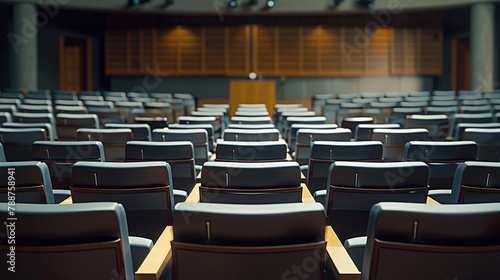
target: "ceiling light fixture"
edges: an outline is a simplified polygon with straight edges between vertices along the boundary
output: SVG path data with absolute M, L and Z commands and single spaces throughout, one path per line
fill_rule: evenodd
M 228 6 L 231 8 L 236 8 L 237 6 L 237 1 L 235 0 L 231 0 L 228 2 Z
M 273 0 L 267 0 L 266 4 L 267 8 L 273 8 L 275 5 L 275 1 Z

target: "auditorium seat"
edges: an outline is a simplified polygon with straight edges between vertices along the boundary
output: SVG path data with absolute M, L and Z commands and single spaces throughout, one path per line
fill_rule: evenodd
M 218 161 L 204 163 L 201 173 L 201 185 L 199 189 L 200 202 L 221 203 L 246 204 L 289 203 L 302 201 L 301 171 L 298 163 L 292 161 L 278 162 L 251 163 L 245 162 L 228 162 Z
M 76 106 L 60 105 L 56 105 L 54 111 L 54 112 L 57 116 L 58 113 L 79 114 L 88 114 L 88 111 L 86 107 L 82 105 L 83 106 Z
M 56 127 L 56 122 L 53 114 L 51 113 L 27 113 L 17 112 L 13 114 L 13 122 L 30 123 L 49 123 L 53 126 L 51 127 Z M 54 134 L 54 137 L 58 137 L 58 135 L 57 130 Z
M 275 161 L 287 161 L 287 146 L 285 142 L 279 141 L 260 141 L 256 142 L 248 141 L 243 142 L 229 141 L 224 141 L 217 144 L 215 161 L 229 161 L 252 162 Z
M 10 122 L 6 122 L 1 124 L 1 127 L 6 128 L 40 128 L 45 129 L 49 138 L 49 140 L 55 140 L 55 128 L 49 123 L 26 123 Z
M 450 129 L 450 124 L 449 120 L 448 115 L 407 115 L 406 118 L 405 128 L 423 128 L 428 130 L 429 132 L 428 138 L 432 140 L 445 140 L 448 133 Z
M 463 141 L 473 141 L 477 143 L 477 159 L 480 161 L 485 161 L 498 162 L 500 158 L 500 128 L 465 128 Z
M 148 124 L 124 124 L 110 123 L 106 123 L 104 127 L 108 129 L 108 128 L 115 129 L 131 129 L 133 135 L 133 140 L 138 141 L 150 141 L 151 139 L 151 130 Z
M 422 114 L 424 111 L 424 109 L 420 107 L 396 107 L 398 108 L 394 108 L 392 113 L 387 122 L 390 123 L 396 123 L 401 125 L 401 127 L 404 127 L 406 122 L 406 116 L 409 115 L 418 114 Z
M 125 207 L 129 231 L 131 235 L 149 238 L 156 242 L 166 226 L 171 225 L 174 202 L 172 183 L 172 174 L 169 164 L 165 162 L 129 162 L 125 163 L 93 162 L 85 162 L 81 161 L 74 164 L 72 168 L 72 183 L 71 190 L 73 203 L 92 202 L 119 202 Z M 182 191 L 176 190 L 176 192 L 186 194 Z
M 167 258 L 167 254 L 155 253 L 155 259 L 147 255 L 151 252 L 168 251 L 168 231 L 163 235 L 161 241 L 157 242 L 154 248 L 152 240 L 130 236 L 127 227 L 126 215 L 122 205 L 115 203 L 88 203 L 86 204 L 54 205 L 22 204 L 16 205 L 16 216 L 24 222 L 17 222 L 15 227 L 16 243 L 16 260 L 15 279 L 36 279 L 40 277 L 54 279 L 66 279 L 70 274 L 72 279 L 94 279 L 98 280 L 121 279 L 133 279 L 137 276 L 159 278 L 163 271 L 163 267 L 157 263 Z M 10 251 L 9 246 L 2 246 L 0 260 L 6 264 Z M 6 204 L 0 202 L 0 218 L 5 221 L 9 215 Z M 3 280 L 12 277 L 13 273 L 8 271 L 6 267 L 0 274 Z M 8 233 L 3 226 L 0 234 L 5 237 Z M 141 264 L 149 270 L 138 269 Z M 29 267 L 29 269 L 19 269 L 19 267 Z
M 76 140 L 76 133 L 77 129 L 82 128 L 100 128 L 100 124 L 98 116 L 95 114 L 70 114 L 60 113 L 56 115 L 56 126 L 59 139 L 63 141 L 67 140 L 69 141 Z
M 231 123 L 238 124 L 270 124 L 273 122 L 272 121 L 271 117 L 247 117 L 237 116 L 233 116 L 231 119 Z
M 33 159 L 32 150 L 32 145 L 34 141 L 41 140 L 48 140 L 47 131 L 42 128 L 0 128 L 0 141 L 2 144 L 5 152 L 5 156 L 7 161 L 29 161 Z
M 52 181 L 52 185 L 54 189 L 69 189 L 71 182 L 71 168 L 73 164 L 79 161 L 95 161 L 100 162 L 105 160 L 104 148 L 101 142 L 97 141 L 35 141 L 32 147 L 33 155 L 33 159 L 43 161 L 48 165 Z
M 148 124 L 152 132 L 155 129 L 161 129 L 167 127 L 168 127 L 168 118 L 166 117 L 151 117 L 141 116 L 138 116 L 134 117 L 134 123 L 139 124 Z
M 367 141 L 372 140 L 372 134 L 374 129 L 399 129 L 401 125 L 397 124 L 358 124 L 355 129 L 354 139 L 358 141 Z
M 447 192 L 442 192 L 441 190 L 451 191 L 456 169 L 459 163 L 467 161 L 475 161 L 477 154 L 477 144 L 472 141 L 453 141 L 447 142 L 435 141 L 410 141 L 405 145 L 403 157 L 403 161 L 424 161 L 429 167 L 429 173 L 428 182 L 431 190 L 429 194 L 432 198 L 441 203 L 446 203 L 448 200 Z
M 61 190 L 56 191 L 52 189 L 51 178 L 49 169 L 45 163 L 37 161 L 19 161 L 17 162 L 0 162 L 0 202 L 29 203 L 39 203 L 50 204 L 57 203 L 61 200 L 66 198 L 69 196 L 69 192 L 65 192 Z M 14 196 L 8 194 L 10 193 L 14 194 Z
M 419 128 L 412 128 L 410 129 L 374 129 L 372 133 L 372 140 L 377 141 L 381 141 L 383 144 L 383 155 L 384 161 L 401 161 L 403 157 L 404 146 L 407 142 L 412 141 L 423 140 L 427 140 L 429 133 L 427 129 Z
M 264 141 L 278 141 L 280 137 L 279 131 L 276 129 L 263 129 L 259 130 L 255 129 L 256 130 L 240 129 L 226 129 L 223 134 L 223 141 L 249 141 L 253 142 Z
M 500 269 L 496 261 L 500 256 L 500 251 L 498 247 L 498 236 L 500 236 L 500 204 L 450 205 L 432 205 L 408 203 L 388 203 L 378 203 L 371 209 L 366 237 L 354 238 L 346 241 L 345 246 L 362 273 L 362 279 L 371 280 L 394 280 L 405 279 L 410 280 L 433 279 L 481 279 L 490 280 L 497 279 L 500 273 Z
M 153 129 L 152 141 L 162 142 L 175 141 L 189 141 L 193 143 L 195 156 L 194 155 L 196 165 L 200 166 L 209 159 L 208 142 L 208 135 L 206 129 Z M 197 167 L 198 169 L 201 167 Z
M 343 128 L 347 128 L 354 132 L 356 131 L 356 127 L 360 124 L 374 124 L 375 119 L 372 117 L 347 117 L 342 119 L 341 127 Z
M 456 141 L 463 140 L 464 132 L 465 129 L 470 128 L 489 129 L 493 129 L 500 128 L 500 123 L 493 123 L 487 122 L 489 123 L 460 123 L 456 125 L 454 132 L 454 140 Z
M 338 129 L 298 129 L 296 136 L 296 146 L 294 155 L 294 159 L 301 165 L 307 165 L 311 156 L 310 157 L 311 150 L 311 146 L 314 141 L 350 141 L 352 134 L 349 129 L 342 128 Z
M 292 137 L 297 135 L 291 135 L 291 128 L 292 126 L 297 124 L 310 125 L 319 125 L 326 124 L 326 119 L 324 116 L 306 117 L 295 117 L 291 116 L 286 118 L 284 125 L 284 132 L 282 135 L 285 140 L 288 141 Z
M 189 195 L 195 184 L 195 180 L 194 147 L 192 143 L 188 141 L 156 142 L 142 141 L 129 141 L 126 145 L 126 156 L 125 161 L 164 161 L 168 163 L 172 171 L 173 188 L 184 191 Z
M 481 162 L 468 162 L 460 163 L 457 167 L 452 187 L 449 203 L 457 203 L 462 204 L 475 203 L 500 202 L 500 184 L 498 180 L 500 173 L 500 163 L 496 162 Z
M 336 161 L 329 167 L 325 203 L 328 222 L 342 241 L 354 237 L 365 235 L 370 211 L 373 205 L 379 202 L 411 202 L 426 203 L 429 189 L 427 182 L 429 168 L 425 163 L 419 162 L 405 163 L 407 162 L 387 163 L 355 162 L 346 162 Z
M 99 141 L 103 144 L 104 148 L 105 157 L 106 161 L 111 162 L 122 162 L 125 157 L 125 146 L 127 142 L 133 140 L 132 130 L 128 128 L 103 129 L 87 128 L 79 128 L 76 133 L 77 141 Z
M 173 229 L 172 251 L 174 279 L 179 280 L 206 279 L 231 280 L 276 279 L 297 279 L 301 276 L 311 280 L 323 279 L 324 271 L 327 267 L 327 247 L 333 245 L 326 241 L 324 212 L 320 204 L 312 203 L 303 203 L 256 205 L 182 203 L 175 206 Z
M 290 135 L 288 141 L 287 141 L 290 152 L 292 155 L 296 148 L 296 143 L 297 133 L 299 129 L 312 129 L 316 130 L 321 129 L 328 129 L 330 130 L 339 128 L 337 124 L 317 124 L 299 123 L 295 123 L 297 124 L 292 124 L 290 130 Z
M 383 148 L 381 143 L 378 141 L 364 141 L 350 142 L 328 141 L 315 141 L 311 147 L 311 157 L 310 157 L 307 175 L 307 185 L 309 190 L 313 194 L 320 190 L 326 190 L 328 186 L 327 183 L 328 171 L 332 163 L 336 161 L 383 161 L 382 152 Z

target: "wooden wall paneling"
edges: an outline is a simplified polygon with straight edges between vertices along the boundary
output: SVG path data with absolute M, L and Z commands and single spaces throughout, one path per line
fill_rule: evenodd
M 300 70 L 300 45 L 299 41 L 300 39 L 299 32 L 300 28 L 295 26 L 279 26 L 277 32 L 278 36 L 276 36 L 277 40 L 277 48 L 276 52 L 278 57 L 278 63 L 277 61 L 278 68 L 277 74 L 282 75 L 298 75 Z
M 319 43 L 319 57 L 320 61 L 319 63 L 320 75 L 338 75 L 342 74 L 342 62 L 345 57 L 345 55 L 342 49 L 343 46 L 342 41 L 342 28 L 331 26 L 325 25 L 318 28 L 320 38 Z
M 301 35 L 300 66 L 301 74 L 306 76 L 319 74 L 320 64 L 321 64 L 319 48 L 320 48 L 320 32 L 321 26 L 302 26 L 301 29 Z
M 422 75 L 441 75 L 443 66 L 442 64 L 443 60 L 443 39 L 442 30 L 437 28 L 420 28 L 420 40 L 419 44 L 420 64 L 419 73 Z
M 202 73 L 202 45 L 203 40 L 202 35 L 202 28 L 197 26 L 188 26 L 180 28 L 180 43 L 181 47 L 180 51 L 181 63 L 181 73 L 188 75 L 198 75 Z
M 178 54 L 179 49 L 178 45 L 178 27 L 171 27 L 169 28 L 165 28 L 157 29 L 156 32 L 154 48 L 155 49 L 156 59 L 155 64 L 157 64 L 160 74 L 164 75 L 175 74 L 179 73 L 179 60 L 180 58 Z
M 355 26 L 349 26 L 347 27 L 342 27 L 342 44 L 343 42 L 342 51 L 341 63 L 342 69 L 342 75 L 351 76 L 363 75 L 365 71 L 365 59 L 366 49 L 369 43 L 369 38 L 359 27 Z
M 227 35 L 226 39 L 227 43 L 227 47 L 226 54 L 228 58 L 227 62 L 227 66 L 225 74 L 229 76 L 246 76 L 250 71 L 250 37 L 251 29 L 249 25 L 241 25 L 239 26 L 234 26 L 226 27 L 226 31 Z M 254 61 L 256 58 L 254 56 Z
M 105 59 L 106 63 L 105 68 L 105 75 L 119 75 L 127 73 L 127 32 L 124 30 L 120 30 L 110 29 L 105 32 L 105 42 L 106 46 L 105 51 Z
M 253 47 L 254 55 L 254 71 L 259 75 L 275 75 L 277 71 L 278 67 L 277 63 L 278 57 L 276 52 L 277 48 L 276 29 L 274 26 L 260 25 L 256 25 L 253 30 L 254 30 L 253 36 L 254 48 Z
M 390 57 L 392 37 L 392 33 L 393 29 L 386 27 L 380 27 L 370 38 L 369 42 L 366 48 L 365 61 L 365 74 L 370 75 L 381 75 L 385 76 L 390 74 Z
M 227 31 L 226 33 L 227 28 L 223 27 L 205 27 L 204 30 L 204 73 L 212 75 L 224 75 L 226 71 L 228 56 Z
M 391 75 L 401 75 L 405 74 L 405 44 L 405 28 L 394 28 L 393 31 L 392 54 L 391 52 Z

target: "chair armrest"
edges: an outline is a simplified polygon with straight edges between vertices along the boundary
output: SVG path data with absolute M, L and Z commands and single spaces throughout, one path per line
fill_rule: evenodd
M 321 203 L 326 210 L 326 200 L 327 190 L 319 190 L 314 193 L 314 200 L 317 202 Z
M 71 193 L 70 190 L 56 189 L 54 191 L 53 189 L 54 198 L 54 202 L 55 204 L 59 204 L 64 201 L 70 197 L 71 197 Z
M 165 268 L 172 257 L 171 242 L 173 239 L 173 231 L 172 226 L 167 226 L 154 245 L 152 249 L 137 271 L 135 273 L 135 280 L 157 280 L 162 274 Z
M 300 166 L 300 169 L 302 173 L 305 177 L 307 177 L 308 171 L 308 165 L 304 165 Z
M 355 264 L 349 255 L 334 231 L 331 226 L 327 226 L 325 230 L 325 239 L 327 242 L 327 263 L 330 267 L 334 273 L 335 279 L 340 280 L 361 280 L 361 272 L 357 268 Z
M 202 166 L 200 165 L 195 165 L 196 183 L 200 183 L 201 181 L 201 172 Z
M 362 236 L 364 237 L 359 237 L 347 239 L 344 244 L 344 246 L 347 252 L 360 271 L 361 271 L 363 262 L 363 258 L 367 240 L 367 236 Z
M 74 203 L 72 202 L 72 198 L 71 196 L 69 197 L 63 201 L 58 204 L 62 204 L 60 205 L 64 204 L 70 204 Z
M 176 204 L 180 202 L 184 202 L 187 198 L 188 195 L 186 191 L 182 190 L 173 189 L 174 200 L 175 204 Z
M 307 203 L 312 203 L 317 202 L 314 199 L 314 198 L 307 187 L 304 183 L 301 184 L 302 190 L 302 202 Z
M 190 193 L 186 200 L 184 201 L 187 202 L 194 203 L 198 203 L 200 200 L 200 193 L 199 186 L 200 188 L 200 183 L 197 183 L 193 188 Z
M 131 249 L 132 259 L 134 271 L 137 271 L 142 263 L 149 253 L 153 247 L 153 243 L 152 240 L 146 238 L 131 236 L 129 236 L 129 242 Z
M 435 190 L 429 190 L 429 192 L 428 196 L 439 204 L 448 204 L 450 200 L 451 194 L 451 190 L 443 189 L 439 189 Z M 428 203 L 429 205 L 429 201 L 428 199 Z

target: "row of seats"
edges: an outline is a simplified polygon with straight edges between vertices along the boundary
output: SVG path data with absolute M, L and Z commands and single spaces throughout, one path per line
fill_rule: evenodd
M 169 260 L 173 260 L 173 279 L 196 279 L 202 277 L 213 279 L 240 279 L 301 277 L 306 273 L 313 279 L 322 279 L 324 269 L 341 278 L 345 275 L 369 275 L 380 272 L 390 279 L 391 272 L 388 266 L 394 259 L 386 258 L 375 250 L 376 262 L 369 257 L 358 257 L 369 254 L 371 240 L 400 243 L 394 252 L 399 252 L 403 247 L 412 257 L 416 249 L 422 256 L 422 249 L 429 246 L 427 231 L 434 232 L 428 222 L 439 220 L 442 225 L 454 215 L 469 215 L 474 225 L 492 221 L 484 214 L 497 215 L 499 205 L 467 207 L 426 205 L 429 188 L 427 181 L 431 172 L 431 160 L 442 153 L 434 153 L 435 147 L 419 148 L 414 153 L 416 162 L 344 162 L 334 158 L 339 153 L 325 150 L 319 154 L 331 156 L 326 162 L 328 182 L 324 182 L 323 207 L 315 201 L 308 188 L 302 184 L 301 167 L 288 156 L 277 160 L 269 156 L 268 162 L 242 162 L 234 156 L 261 152 L 260 143 L 271 149 L 261 154 L 269 155 L 273 145 L 286 152 L 286 142 L 273 140 L 274 132 L 257 132 L 264 141 L 241 141 L 249 133 L 231 134 L 230 127 L 221 132 L 235 138 L 216 141 L 214 161 L 205 162 L 201 171 L 200 184 L 194 187 L 186 201 L 170 208 L 176 201 L 173 189 L 177 188 L 174 179 L 153 175 L 160 170 L 175 175 L 171 164 L 166 162 L 133 163 L 81 162 L 73 163 L 71 187 L 73 202 L 89 201 L 110 201 L 123 200 L 122 205 L 112 204 L 62 206 L 73 211 L 92 211 L 81 207 L 104 207 L 113 216 L 119 216 L 122 226 L 127 219 L 129 228 L 136 235 L 149 238 L 153 241 L 130 238 L 122 231 L 108 235 L 111 239 L 100 238 L 97 251 L 105 251 L 106 245 L 120 236 L 119 246 L 127 257 L 108 265 L 96 256 L 100 268 L 105 267 L 119 275 L 138 276 L 151 273 L 157 278 L 162 272 L 143 272 L 137 265 L 151 257 L 135 258 L 133 249 L 141 246 L 142 252 L 156 255 L 156 265 L 151 266 L 161 270 Z M 438 234 L 447 240 L 433 239 L 435 243 L 444 252 L 454 252 L 454 257 L 472 261 L 467 251 L 457 254 L 457 247 L 463 239 L 453 242 L 446 239 L 454 233 L 449 229 Z M 153 153 L 160 158 L 159 146 L 167 142 L 145 142 L 141 149 L 136 149 L 136 160 L 144 160 L 144 155 Z M 432 248 L 426 251 L 425 263 L 446 265 L 451 261 Z M 343 240 L 354 261 L 344 260 L 351 267 L 346 271 L 333 261 L 346 252 L 342 245 Z M 477 176 L 481 183 L 486 175 L 488 192 L 494 190 L 493 174 L 499 166 L 492 163 L 489 173 Z M 380 218 L 385 232 L 399 231 L 401 235 L 393 234 L 390 238 L 373 232 L 371 225 Z M 457 268 L 448 266 L 438 272 L 464 276 L 470 275 L 470 269 L 464 266 Z M 484 230 L 461 235 L 473 244 L 485 236 Z M 142 233 L 137 227 L 141 222 L 146 224 L 143 230 L 157 222 L 164 222 L 169 218 L 168 223 Z M 414 201 L 420 204 L 377 204 L 370 215 L 372 205 L 381 201 Z M 390 215 L 386 221 L 382 210 L 409 214 L 399 220 Z M 40 212 L 43 207 L 20 205 L 27 217 L 33 210 Z M 336 142 L 354 145 L 352 151 L 363 150 L 363 142 Z M 167 189 L 171 194 L 148 196 L 148 191 L 154 192 Z M 55 211 L 61 210 L 61 217 L 70 214 L 63 209 L 46 209 L 54 216 Z M 346 146 L 338 150 L 346 156 L 356 156 L 355 151 L 348 155 Z M 472 186 L 476 195 L 481 195 L 482 185 Z M 399 228 L 410 220 L 411 227 L 405 232 Z M 223 147 L 233 157 L 224 161 Z M 67 245 L 70 241 L 60 234 L 58 240 Z M 290 135 L 292 125 L 286 127 L 286 118 L 283 129 Z M 93 272 L 81 271 L 86 278 L 92 278 Z M 368 239 L 349 239 L 368 233 Z M 411 239 L 400 238 L 408 232 L 413 234 Z M 482 255 L 475 254 L 474 260 L 484 261 Z M 144 199 L 134 200 L 135 194 L 143 195 Z M 77 255 L 67 252 L 66 256 L 78 259 Z M 322 144 L 310 138 L 310 145 Z M 435 212 L 435 216 L 427 218 L 429 211 Z M 380 152 L 381 141 L 374 144 Z M 229 268 L 220 268 L 221 263 L 228 264 Z M 315 197 L 320 202 L 322 193 L 318 193 Z M 474 147 L 475 143 L 467 142 L 468 147 Z M 148 146 L 158 148 L 148 152 Z M 39 261 L 39 257 L 33 255 L 33 261 Z M 390 219 L 392 228 L 385 226 Z M 238 125 L 254 126 L 250 124 L 234 123 Z M 264 269 L 253 269 L 267 264 Z M 377 244 L 378 248 L 384 248 L 384 244 Z M 144 218 L 141 211 L 150 215 Z M 113 221 L 108 228 L 118 224 Z M 415 218 L 420 222 L 415 227 Z M 483 163 L 476 162 L 481 169 Z M 138 142 L 130 141 L 127 146 Z

